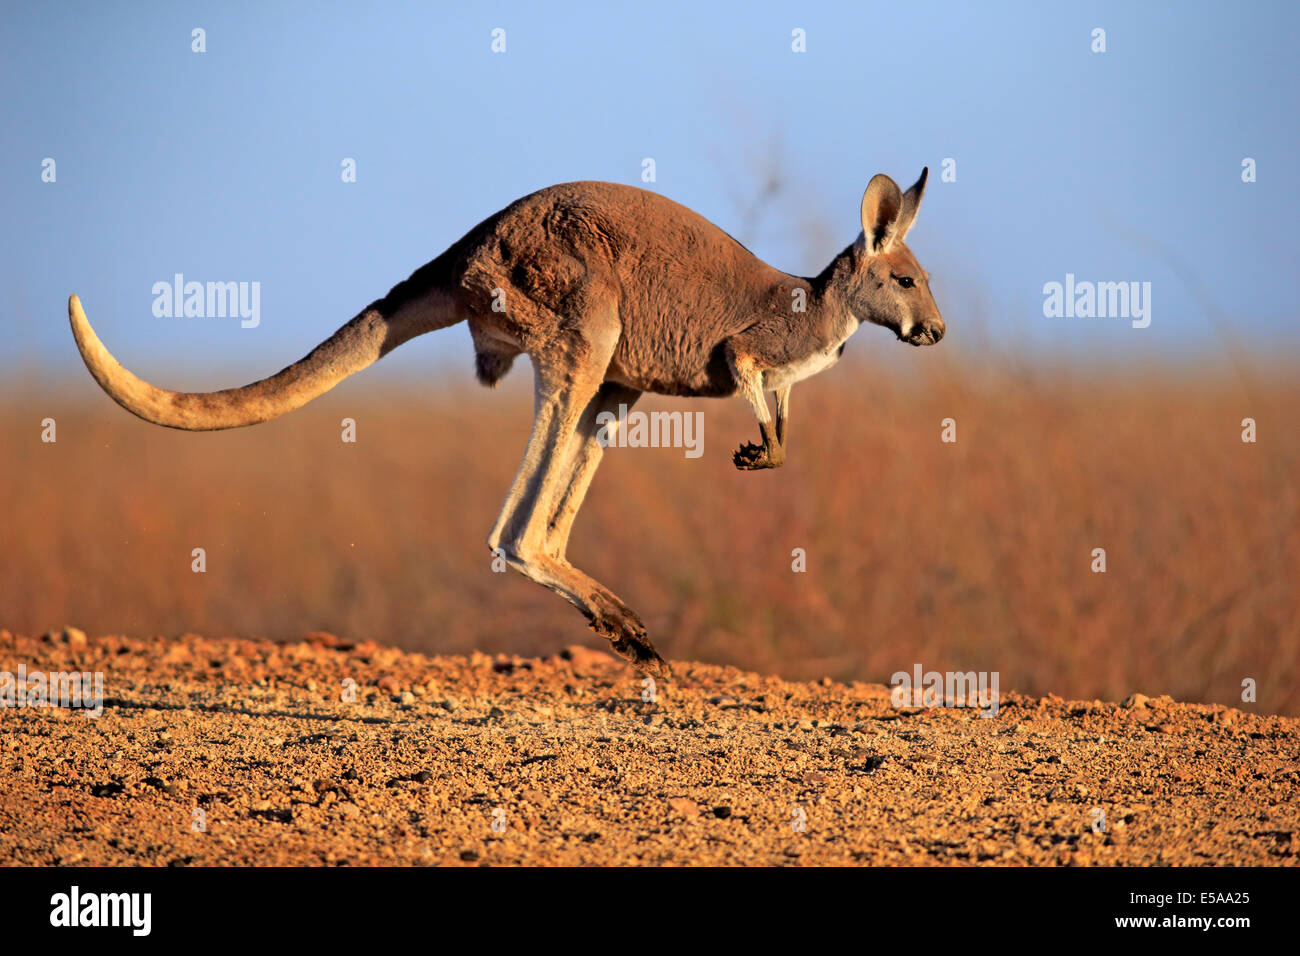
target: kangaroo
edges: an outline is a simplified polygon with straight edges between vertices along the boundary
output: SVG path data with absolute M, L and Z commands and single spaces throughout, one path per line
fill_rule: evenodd
M 300 407 L 413 337 L 467 320 L 475 350 L 477 379 L 495 387 L 520 354 L 528 354 L 534 371 L 534 423 L 522 461 L 488 540 L 488 546 L 522 574 L 570 601 L 623 658 L 653 677 L 670 674 L 639 617 L 610 590 L 569 563 L 565 555 L 571 527 L 615 427 L 599 415 L 633 405 L 643 392 L 689 397 L 744 396 L 757 418 L 761 441 L 736 448 L 732 462 L 741 470 L 777 468 L 784 462 L 791 386 L 835 364 L 851 334 L 865 322 L 886 327 L 911 346 L 935 344 L 946 332 L 926 274 L 904 242 L 918 212 L 929 170 L 905 193 L 885 174 L 872 177 L 860 206 L 862 234 L 813 279 L 791 276 L 764 263 L 728 234 L 688 208 L 651 191 L 603 182 L 577 182 L 543 188 L 495 213 L 360 313 L 302 359 L 270 377 L 240 388 L 198 394 L 160 389 L 131 374 L 107 351 L 90 325 L 76 294 L 68 300 L 72 333 L 90 374 L 117 403 L 148 422 L 184 430 L 215 430 L 258 424 Z M 767 392 L 775 392 L 775 424 L 767 409 Z

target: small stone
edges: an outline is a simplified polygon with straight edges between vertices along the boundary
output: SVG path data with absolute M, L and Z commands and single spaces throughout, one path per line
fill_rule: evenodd
M 1122 706 L 1127 709 L 1142 709 L 1148 707 L 1151 699 L 1140 693 L 1133 693 L 1122 702 Z
M 563 650 L 559 656 L 563 659 L 569 661 L 577 667 L 597 667 L 615 663 L 616 659 L 612 655 L 579 645 L 571 645 Z
M 163 654 L 160 659 L 163 663 L 180 663 L 192 660 L 192 653 L 190 647 L 181 642 L 172 642 Z
M 377 686 L 381 691 L 391 694 L 397 694 L 400 688 L 400 685 L 396 677 L 389 675 L 380 679 Z
M 75 648 L 84 648 L 88 642 L 87 634 L 79 629 L 69 626 L 65 626 L 62 632 L 62 640 L 69 646 Z
M 688 819 L 698 817 L 700 812 L 698 805 L 694 800 L 685 797 L 669 799 L 668 803 L 669 809 L 674 814 Z
M 331 633 L 322 631 L 313 631 L 305 634 L 302 640 L 306 643 L 317 647 L 330 648 L 335 648 L 343 643 L 337 636 Z

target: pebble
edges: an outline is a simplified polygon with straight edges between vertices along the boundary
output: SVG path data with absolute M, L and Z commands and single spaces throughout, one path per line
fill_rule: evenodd
M 672 813 L 686 818 L 693 818 L 698 817 L 700 812 L 698 805 L 694 800 L 687 798 L 673 798 L 668 801 L 669 808 Z
M 610 654 L 592 649 L 579 645 L 571 645 L 563 650 L 560 655 L 562 659 L 569 661 L 577 667 L 583 667 L 600 666 L 615 663 L 616 659 Z

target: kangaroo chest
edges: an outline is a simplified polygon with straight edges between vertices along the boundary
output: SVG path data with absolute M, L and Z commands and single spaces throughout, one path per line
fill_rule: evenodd
M 842 355 L 848 338 L 857 327 L 856 320 L 842 330 L 836 340 L 802 358 L 784 365 L 765 370 L 763 374 L 763 391 L 771 391 L 787 387 L 821 372 L 835 364 Z

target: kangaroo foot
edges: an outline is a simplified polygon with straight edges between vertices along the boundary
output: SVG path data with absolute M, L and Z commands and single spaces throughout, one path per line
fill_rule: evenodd
M 756 470 L 780 467 L 784 462 L 784 450 L 779 446 L 758 445 L 747 442 L 738 447 L 733 454 L 733 461 L 737 469 L 744 470 Z
M 646 629 L 636 614 L 611 596 L 601 595 L 594 613 L 587 613 L 589 624 L 594 631 L 609 641 L 615 653 L 649 676 L 663 678 L 670 676 L 671 672 L 669 665 L 656 650 L 649 638 Z

